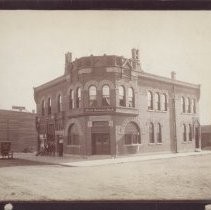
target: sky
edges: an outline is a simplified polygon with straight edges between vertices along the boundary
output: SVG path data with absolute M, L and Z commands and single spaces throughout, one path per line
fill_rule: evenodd
M 131 58 L 131 48 L 138 48 L 140 51 L 140 58 L 142 67 L 145 72 L 167 77 L 170 77 L 170 72 L 175 70 L 177 79 L 179 80 L 201 85 L 200 110 L 200 118 L 201 124 L 211 124 L 211 11 L 0 11 L 0 109 L 11 109 L 12 105 L 25 106 L 27 110 L 31 111 L 36 108 L 33 96 L 33 88 L 64 74 L 65 53 L 69 51 L 73 53 L 73 59 L 84 56 L 110 54 L 123 56 L 127 58 Z

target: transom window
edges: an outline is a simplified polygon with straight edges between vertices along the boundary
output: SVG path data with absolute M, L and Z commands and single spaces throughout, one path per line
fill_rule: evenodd
M 125 95 L 125 90 L 123 86 L 120 86 L 119 89 L 119 106 L 126 106 Z
M 103 92 L 102 98 L 103 96 L 102 101 L 102 105 L 105 106 L 109 106 L 110 104 L 110 89 L 108 85 L 104 85 L 102 89 L 102 94 Z
M 134 93 L 133 88 L 130 87 L 128 90 L 128 103 L 129 107 L 134 107 L 135 106 L 134 99 Z
M 97 91 L 96 87 L 92 85 L 92 86 L 89 87 L 89 106 L 92 106 L 93 107 L 97 105 L 97 97 L 96 99 L 97 95 Z

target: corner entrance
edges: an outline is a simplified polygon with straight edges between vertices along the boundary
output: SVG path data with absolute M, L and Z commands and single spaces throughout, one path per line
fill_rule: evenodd
M 109 133 L 93 133 L 92 136 L 92 154 L 95 155 L 109 155 L 110 153 L 110 138 Z

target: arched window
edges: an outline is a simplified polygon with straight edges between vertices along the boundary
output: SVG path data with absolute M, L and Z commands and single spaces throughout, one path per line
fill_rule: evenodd
M 79 139 L 78 130 L 75 124 L 73 124 L 69 126 L 68 131 L 68 139 L 67 144 L 70 145 L 79 145 L 80 141 L 79 143 Z
M 51 112 L 51 98 L 49 96 L 48 101 L 48 113 L 50 116 Z
M 58 112 L 61 112 L 62 110 L 62 99 L 61 95 L 59 95 L 57 101 L 58 99 L 57 104 L 58 108 Z
M 78 88 L 76 94 L 76 108 L 80 108 L 81 106 L 81 88 Z
M 125 95 L 125 90 L 123 86 L 120 86 L 119 89 L 119 106 L 126 106 Z
M 188 113 L 191 113 L 191 102 L 190 98 L 187 98 L 187 107 Z
M 189 141 L 192 141 L 192 126 L 193 125 L 189 124 Z
M 89 87 L 89 106 L 94 107 L 97 105 L 97 91 L 96 87 L 92 85 L 92 86 Z
M 165 93 L 161 95 L 161 110 L 166 111 L 167 111 L 167 95 Z
M 108 85 L 104 85 L 102 89 L 102 105 L 105 106 L 109 106 L 110 104 L 110 89 Z
M 154 143 L 155 142 L 154 137 L 154 125 L 155 124 L 151 123 L 149 125 L 149 139 L 150 143 Z
M 153 95 L 151 91 L 149 91 L 147 92 L 148 102 L 148 110 L 153 110 Z
M 156 110 L 160 110 L 161 106 L 160 108 L 160 97 L 159 93 L 156 93 L 155 96 L 155 108 Z
M 181 104 L 182 112 L 185 113 L 186 104 L 185 103 L 185 98 L 183 96 L 181 99 Z
M 129 107 L 135 107 L 134 93 L 133 88 L 130 87 L 128 90 L 128 103 Z
M 126 145 L 137 144 L 141 144 L 141 140 L 139 128 L 135 123 L 131 122 L 129 123 L 128 123 L 125 129 L 125 143 Z
M 42 100 L 41 109 L 43 110 L 41 111 L 43 116 L 45 115 L 45 100 Z
M 74 91 L 71 89 L 69 93 L 69 108 L 70 110 L 74 108 Z
M 196 100 L 194 99 L 192 99 L 192 109 L 193 113 L 196 113 Z
M 160 143 L 162 142 L 162 134 L 161 125 L 159 122 L 157 125 L 157 142 Z
M 183 124 L 183 140 L 185 143 L 187 139 L 186 126 L 187 125 Z

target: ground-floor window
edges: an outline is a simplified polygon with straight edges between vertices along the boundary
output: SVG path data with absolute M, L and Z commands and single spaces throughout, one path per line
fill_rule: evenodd
M 154 134 L 154 125 L 155 124 L 151 123 L 149 125 L 149 142 L 151 143 L 155 143 Z
M 139 127 L 135 124 L 135 123 L 131 122 L 126 126 L 125 133 L 125 143 L 126 145 L 137 144 L 141 144 L 141 140 Z
M 68 139 L 67 144 L 70 145 L 78 145 L 80 144 L 78 130 L 75 124 L 74 124 L 70 125 L 70 126 L 68 130 Z

